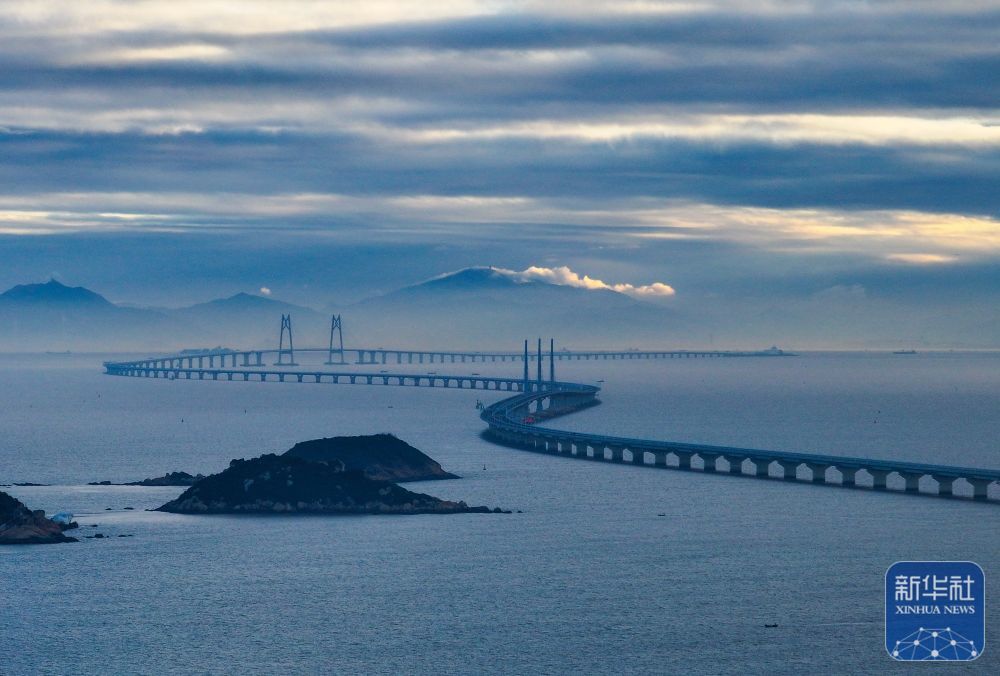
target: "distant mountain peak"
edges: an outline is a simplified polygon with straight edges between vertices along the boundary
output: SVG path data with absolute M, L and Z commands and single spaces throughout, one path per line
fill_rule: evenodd
M 0 299 L 10 302 L 33 304 L 73 304 L 99 306 L 114 306 L 108 300 L 99 294 L 82 287 L 71 287 L 63 284 L 51 277 L 48 282 L 31 284 L 17 285 L 0 294 Z
M 193 307 L 212 306 L 251 307 L 276 307 L 280 306 L 293 307 L 297 307 L 292 304 L 280 300 L 246 292 L 240 292 L 230 296 L 223 298 L 216 299 L 199 304 Z
M 471 291 L 476 290 L 521 287 L 535 288 L 540 287 L 571 289 L 583 292 L 610 294 L 645 301 L 672 297 L 676 293 L 672 287 L 661 282 L 639 285 L 628 283 L 607 283 L 602 280 L 578 273 L 567 266 L 548 267 L 531 266 L 521 271 L 491 266 L 475 266 L 444 274 L 408 288 L 413 289 L 427 288 Z
M 293 304 L 277 299 L 245 292 L 240 292 L 227 297 L 215 299 L 176 310 L 175 312 L 183 314 L 198 313 L 220 313 L 237 314 L 256 313 L 295 312 L 297 316 L 309 317 L 317 315 L 316 311 L 310 308 Z
M 491 266 L 471 266 L 437 276 L 407 288 L 414 288 L 427 286 L 436 287 L 467 288 L 482 287 L 511 286 L 529 282 L 518 278 L 509 271 Z

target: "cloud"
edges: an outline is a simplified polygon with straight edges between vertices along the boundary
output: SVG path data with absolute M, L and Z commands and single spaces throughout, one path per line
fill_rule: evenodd
M 671 297 L 675 295 L 675 290 L 670 286 L 661 282 L 656 282 L 646 285 L 637 286 L 627 283 L 618 283 L 610 284 L 598 279 L 592 278 L 586 275 L 581 275 L 566 266 L 552 268 L 535 266 L 530 266 L 524 270 L 517 271 L 500 268 L 495 268 L 496 271 L 522 282 L 539 281 L 550 284 L 568 286 L 590 290 L 610 290 L 634 297 L 647 299 Z
M 652 139 L 680 139 L 719 143 L 828 144 L 962 146 L 1000 146 L 1000 128 L 993 117 L 975 118 L 923 118 L 918 116 L 834 115 L 814 114 L 694 115 L 675 112 L 656 118 L 571 119 L 519 121 L 503 125 L 469 126 L 458 128 L 361 128 L 359 133 L 413 143 L 442 143 L 464 141 L 510 139 L 529 139 L 583 143 L 611 143 Z
M 892 253 L 885 256 L 888 261 L 919 265 L 933 265 L 949 263 L 953 262 L 957 260 L 956 256 L 928 253 Z
M 260 295 L 269 296 L 272 294 L 272 290 L 269 287 L 263 286 L 259 288 Z
M 91 192 L 0 195 L 0 233 L 45 235 L 89 231 L 114 233 L 267 231 L 354 242 L 421 241 L 485 242 L 514 251 L 526 241 L 608 247 L 646 246 L 653 242 L 735 245 L 800 259 L 824 255 L 849 255 L 886 263 L 926 264 L 1000 259 L 1000 221 L 991 217 L 907 209 L 773 208 L 624 196 L 537 197 L 526 195 L 367 195 L 328 193 L 253 194 L 220 192 L 209 194 L 194 192 Z M 616 287 L 564 268 L 537 267 L 517 273 L 579 286 Z M 649 284 L 628 290 L 631 295 L 666 296 L 671 292 Z

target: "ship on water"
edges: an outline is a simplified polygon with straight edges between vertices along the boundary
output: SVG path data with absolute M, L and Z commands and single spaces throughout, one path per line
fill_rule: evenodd
M 917 354 L 916 350 L 910 349 L 908 350 L 896 350 L 891 354 L 898 355 L 913 355 Z

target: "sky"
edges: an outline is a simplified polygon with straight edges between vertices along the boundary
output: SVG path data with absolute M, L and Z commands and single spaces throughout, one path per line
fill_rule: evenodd
M 616 289 L 659 289 L 649 299 L 710 316 L 770 317 L 790 330 L 823 319 L 829 344 L 861 345 L 902 325 L 897 339 L 1000 348 L 1000 5 L 978 0 L 760 1 L 370 1 L 5 0 L 0 5 L 0 286 L 56 278 L 128 303 L 177 306 L 247 290 L 320 307 L 336 306 L 470 265 L 491 265 L 553 278 L 591 279 Z

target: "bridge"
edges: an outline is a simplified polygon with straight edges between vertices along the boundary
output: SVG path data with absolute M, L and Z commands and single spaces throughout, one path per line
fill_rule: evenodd
M 481 419 L 488 424 L 490 436 L 501 442 L 530 450 L 573 458 L 631 464 L 640 466 L 702 471 L 708 473 L 724 471 L 729 474 L 799 481 L 799 468 L 806 468 L 809 482 L 852 488 L 859 487 L 858 476 L 864 472 L 874 490 L 889 490 L 888 479 L 891 475 L 900 476 L 905 494 L 933 494 L 953 498 L 955 482 L 960 481 L 968 485 L 975 500 L 988 500 L 990 485 L 1000 481 L 1000 470 L 993 470 L 858 457 L 825 455 L 672 442 L 565 431 L 539 426 L 536 422 L 572 413 L 595 404 L 598 387 L 584 385 L 559 383 L 549 389 L 526 392 L 493 404 L 481 412 Z M 936 483 L 936 493 L 921 493 L 921 480 L 927 476 Z M 778 477 L 772 476 L 772 469 L 777 469 Z
M 268 350 L 217 350 L 103 363 L 108 375 L 174 380 L 193 380 L 316 383 L 470 389 L 514 393 L 481 411 L 488 437 L 500 443 L 547 454 L 576 459 L 630 464 L 635 466 L 800 481 L 800 469 L 809 483 L 915 494 L 956 497 L 955 485 L 963 486 L 974 500 L 990 500 L 989 487 L 1000 482 L 1000 470 L 973 468 L 880 459 L 717 446 L 621 437 L 554 429 L 537 424 L 598 404 L 599 386 L 555 380 L 555 361 L 570 358 L 618 358 L 609 355 L 648 355 L 623 358 L 660 358 L 664 355 L 689 354 L 700 356 L 774 356 L 774 352 L 755 353 L 683 352 L 654 351 L 642 352 L 558 352 L 549 347 L 549 378 L 544 380 L 542 365 L 545 358 L 540 343 L 536 354 L 514 352 L 415 351 L 355 348 L 359 364 L 372 364 L 372 355 L 381 360 L 393 355 L 402 363 L 420 363 L 420 355 L 461 362 L 465 360 L 523 361 L 523 378 L 470 375 L 341 370 L 301 367 L 295 360 L 295 354 L 327 354 L 326 364 L 345 365 L 343 349 L 317 348 Z M 277 369 L 264 360 L 274 354 L 277 358 Z M 529 361 L 535 365 L 538 375 L 529 378 Z M 889 479 L 903 487 L 901 491 L 892 488 Z
M 318 353 L 329 356 L 325 364 L 396 365 L 459 363 L 538 362 L 538 355 L 532 352 L 525 356 L 524 352 L 431 350 L 372 348 L 361 347 L 332 351 L 328 348 L 295 348 L 293 353 L 302 354 Z M 171 370 L 180 368 L 195 369 L 222 367 L 263 368 L 272 360 L 274 365 L 295 365 L 280 362 L 280 356 L 289 354 L 289 349 L 221 350 L 186 353 L 146 358 L 126 363 L 152 369 Z M 618 351 L 610 350 L 561 350 L 550 356 L 556 361 L 629 360 L 704 358 L 768 357 L 795 356 L 791 353 L 773 348 L 765 351 L 631 350 Z

